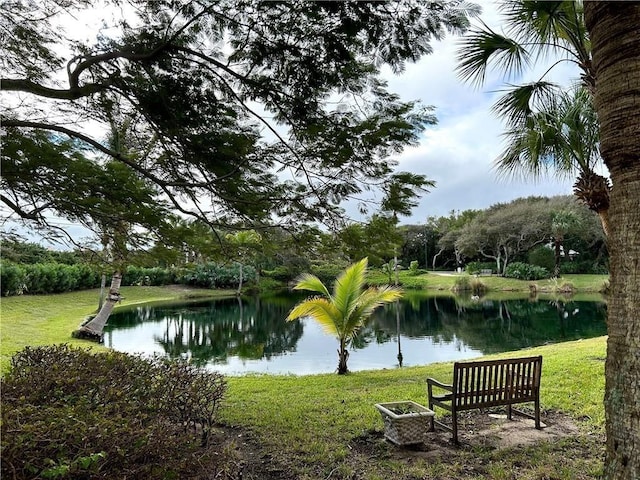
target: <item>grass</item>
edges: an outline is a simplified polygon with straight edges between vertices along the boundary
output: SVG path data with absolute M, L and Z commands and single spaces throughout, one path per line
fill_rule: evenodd
M 431 272 L 414 276 L 408 271 L 400 271 L 399 278 L 401 285 L 408 289 L 429 290 L 437 292 L 450 291 L 455 284 L 456 280 L 462 277 L 479 280 L 486 286 L 489 292 L 529 292 L 531 285 L 535 285 L 539 292 L 554 293 L 565 284 L 571 284 L 576 291 L 584 293 L 599 293 L 608 279 L 608 275 L 583 274 L 577 275 L 563 275 L 558 279 L 547 279 L 534 281 L 520 280 L 496 276 L 471 276 L 465 273 L 457 274 L 445 274 L 441 272 Z M 381 272 L 370 270 L 367 277 L 368 281 L 373 284 L 386 284 L 390 282 L 387 275 Z
M 71 338 L 71 334 L 86 317 L 96 312 L 99 295 L 98 289 L 52 295 L 2 297 L 0 305 L 0 371 L 6 371 L 11 355 L 26 346 L 36 346 L 63 343 L 100 349 L 107 348 L 88 341 Z M 178 289 L 170 287 L 122 287 L 121 292 L 124 298 L 116 309 L 142 303 L 177 300 L 178 299 L 212 297 L 233 294 L 227 291 L 217 291 L 202 289 Z
M 604 413 L 603 409 L 605 337 L 593 339 L 550 345 L 517 352 L 518 356 L 543 354 L 542 403 L 543 415 L 558 412 L 571 416 L 581 427 L 581 434 L 528 447 L 513 447 L 507 451 L 468 446 L 445 458 L 430 458 L 408 455 L 379 438 L 384 425 L 374 403 L 409 399 L 422 403 L 426 402 L 425 378 L 429 376 L 445 381 L 451 381 L 452 367 L 451 363 L 377 371 L 354 372 L 347 375 L 277 376 L 258 375 L 228 378 L 229 389 L 221 416 L 225 424 L 237 427 L 241 434 L 237 441 L 240 450 L 243 438 L 251 438 L 257 449 L 254 461 L 286 473 L 281 476 L 258 476 L 254 478 L 345 479 L 396 479 L 401 480 L 428 479 L 596 479 L 602 467 Z M 1 345 L 2 367 L 5 372 L 10 355 L 25 346 L 64 343 L 79 345 L 96 345 L 70 338 L 70 334 L 85 317 L 96 310 L 97 290 L 56 295 L 2 298 Z M 230 292 L 188 291 L 159 287 L 124 287 L 122 306 L 146 302 L 226 294 Z M 453 285 L 454 277 L 438 277 L 432 273 L 424 275 L 432 285 Z M 586 290 L 604 279 L 603 275 L 595 278 L 573 279 L 575 285 Z M 487 282 L 502 280 L 487 277 Z
M 442 468 L 447 474 L 436 478 L 514 478 L 513 470 L 518 462 L 526 467 L 517 478 L 594 478 L 584 475 L 584 471 L 597 472 L 600 467 L 600 459 L 597 453 L 585 459 L 582 453 L 578 457 L 555 463 L 568 452 L 585 448 L 596 451 L 603 446 L 590 437 L 568 439 L 564 442 L 527 448 L 526 461 L 521 451 L 511 459 L 498 459 L 496 452 L 489 450 L 472 453 L 461 449 L 459 462 L 481 463 L 483 474 L 479 476 L 467 476 L 457 463 L 437 466 L 412 462 L 408 465 L 392 456 L 394 448 L 383 442 L 376 446 L 382 458 L 373 461 L 360 458 L 354 447 L 373 430 L 382 430 L 382 421 L 373 404 L 382 402 L 411 399 L 423 404 L 426 400 L 425 378 L 429 376 L 451 382 L 452 366 L 448 363 L 391 370 L 356 372 L 343 376 L 332 374 L 297 377 L 293 376 L 250 376 L 229 378 L 229 390 L 223 416 L 226 422 L 246 428 L 256 437 L 267 452 L 296 473 L 295 478 L 326 478 L 332 470 L 337 468 L 330 478 L 433 478 L 432 470 Z M 544 355 L 541 403 L 545 411 L 561 411 L 579 420 L 585 430 L 601 432 L 604 420 L 603 410 L 605 339 L 599 338 L 546 346 L 518 352 L 518 355 Z

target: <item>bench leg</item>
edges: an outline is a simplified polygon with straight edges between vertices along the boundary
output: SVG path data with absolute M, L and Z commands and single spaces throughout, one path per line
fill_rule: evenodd
M 510 420 L 512 420 L 512 406 L 513 405 L 509 404 L 507 406 L 507 418 Z
M 535 401 L 535 428 L 540 430 L 541 429 L 540 416 L 540 402 L 538 397 Z
M 429 383 L 428 386 L 428 408 L 433 411 L 434 405 L 433 406 L 432 393 L 432 387 Z M 435 415 L 429 417 L 429 430 L 427 431 L 434 431 L 435 429 Z
M 452 412 L 452 427 L 453 441 L 455 445 L 459 445 L 458 434 L 458 430 L 457 413 L 454 409 Z

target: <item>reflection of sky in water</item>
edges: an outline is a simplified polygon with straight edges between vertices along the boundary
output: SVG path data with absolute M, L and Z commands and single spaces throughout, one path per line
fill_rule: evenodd
M 287 298 L 276 302 L 248 300 L 242 304 L 236 299 L 207 302 L 199 305 L 156 307 L 144 306 L 114 315 L 105 331 L 105 345 L 120 351 L 149 355 L 166 353 L 192 355 L 212 369 L 227 374 L 255 373 L 296 374 L 330 373 L 336 371 L 338 341 L 310 319 L 287 323 L 284 318 L 297 299 Z M 461 304 L 451 298 L 425 298 L 379 309 L 374 313 L 369 326 L 363 329 L 358 348 L 351 348 L 348 363 L 350 371 L 398 368 L 398 326 L 401 333 L 400 341 L 404 367 L 438 362 L 473 359 L 488 353 L 511 351 L 542 344 L 604 335 L 606 310 L 602 302 L 568 302 L 532 301 L 528 299 Z
M 295 351 L 273 356 L 269 359 L 245 359 L 230 355 L 224 363 L 217 363 L 210 366 L 211 369 L 227 374 L 260 373 L 304 375 L 318 373 L 330 373 L 336 370 L 338 359 L 337 350 L 338 340 L 324 332 L 318 324 L 311 320 L 303 320 L 304 334 L 297 343 Z M 438 362 L 465 359 L 481 356 L 482 352 L 466 346 L 456 338 L 451 342 L 434 342 L 430 337 L 418 338 L 400 337 L 404 366 L 412 366 Z M 105 335 L 105 344 L 115 350 L 148 355 L 164 353 L 164 349 L 155 339 L 161 338 L 166 334 L 167 324 L 163 321 L 158 322 L 148 322 L 133 327 L 108 331 Z M 398 368 L 398 348 L 397 337 L 393 337 L 392 341 L 381 343 L 372 342 L 361 349 L 351 350 L 348 365 L 351 371 L 392 368 Z M 174 333 L 171 329 L 176 327 L 170 326 L 170 336 Z

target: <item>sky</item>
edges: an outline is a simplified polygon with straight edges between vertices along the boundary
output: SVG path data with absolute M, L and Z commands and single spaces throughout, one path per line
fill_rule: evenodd
M 532 195 L 547 196 L 572 194 L 573 179 L 558 180 L 551 178 L 535 181 L 499 177 L 492 164 L 503 148 L 503 125 L 490 109 L 499 95 L 505 81 L 495 73 L 488 72 L 486 84 L 479 88 L 462 82 L 455 74 L 455 60 L 459 38 L 447 37 L 443 41 L 431 43 L 435 52 L 414 64 L 408 64 L 402 75 L 394 76 L 390 71 L 384 72 L 391 91 L 400 94 L 403 100 L 420 100 L 424 105 L 434 105 L 439 124 L 429 127 L 422 135 L 419 146 L 406 149 L 398 158 L 398 170 L 422 174 L 436 182 L 436 187 L 422 198 L 410 217 L 400 218 L 403 224 L 424 223 L 429 216 L 446 216 L 452 211 L 486 208 L 494 204 Z M 495 2 L 476 0 L 482 7 L 481 21 L 500 33 L 500 18 Z M 553 69 L 552 81 L 569 85 L 579 76 L 566 62 Z M 511 83 L 538 80 L 551 62 L 545 62 L 521 78 L 507 79 Z
M 573 180 L 548 178 L 540 181 L 506 178 L 501 178 L 493 168 L 493 163 L 503 147 L 502 140 L 503 124 L 490 110 L 506 80 L 489 71 L 485 85 L 479 88 L 462 82 L 456 75 L 455 71 L 458 37 L 447 36 L 442 42 L 432 42 L 434 52 L 414 64 L 407 64 L 404 73 L 397 75 L 385 68 L 382 73 L 391 91 L 400 95 L 403 100 L 419 100 L 422 104 L 434 106 L 438 124 L 430 126 L 423 132 L 418 146 L 408 148 L 396 158 L 398 162 L 397 170 L 422 174 L 436 182 L 436 187 L 422 197 L 410 216 L 401 218 L 401 224 L 422 224 L 431 216 L 446 216 L 452 211 L 486 208 L 494 204 L 532 195 L 547 196 L 571 194 Z M 476 0 L 484 10 L 479 19 L 496 31 L 501 31 L 497 3 L 489 0 Z M 579 75 L 562 63 L 552 71 L 552 80 L 568 85 Z M 515 83 L 538 80 L 549 64 L 545 62 L 520 78 L 505 79 Z M 60 220 L 75 239 L 88 235 L 86 229 L 73 227 Z M 356 203 L 345 205 L 347 215 L 355 220 L 367 220 L 357 212 Z M 96 32 L 87 30 L 89 37 Z M 91 12 L 86 12 L 91 19 Z

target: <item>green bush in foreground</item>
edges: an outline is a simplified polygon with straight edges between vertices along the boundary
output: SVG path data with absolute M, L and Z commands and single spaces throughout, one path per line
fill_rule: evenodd
M 10 371 L 1 381 L 3 406 L 2 411 L 2 477 L 19 479 L 36 478 L 143 478 L 147 479 L 196 478 L 198 472 L 206 471 L 217 479 L 216 472 L 228 472 L 231 461 L 219 446 L 210 444 L 210 433 L 226 388 L 226 382 L 220 374 L 204 372 L 183 360 L 170 361 L 159 358 L 147 359 L 116 352 L 98 353 L 60 345 L 25 349 L 12 358 Z

